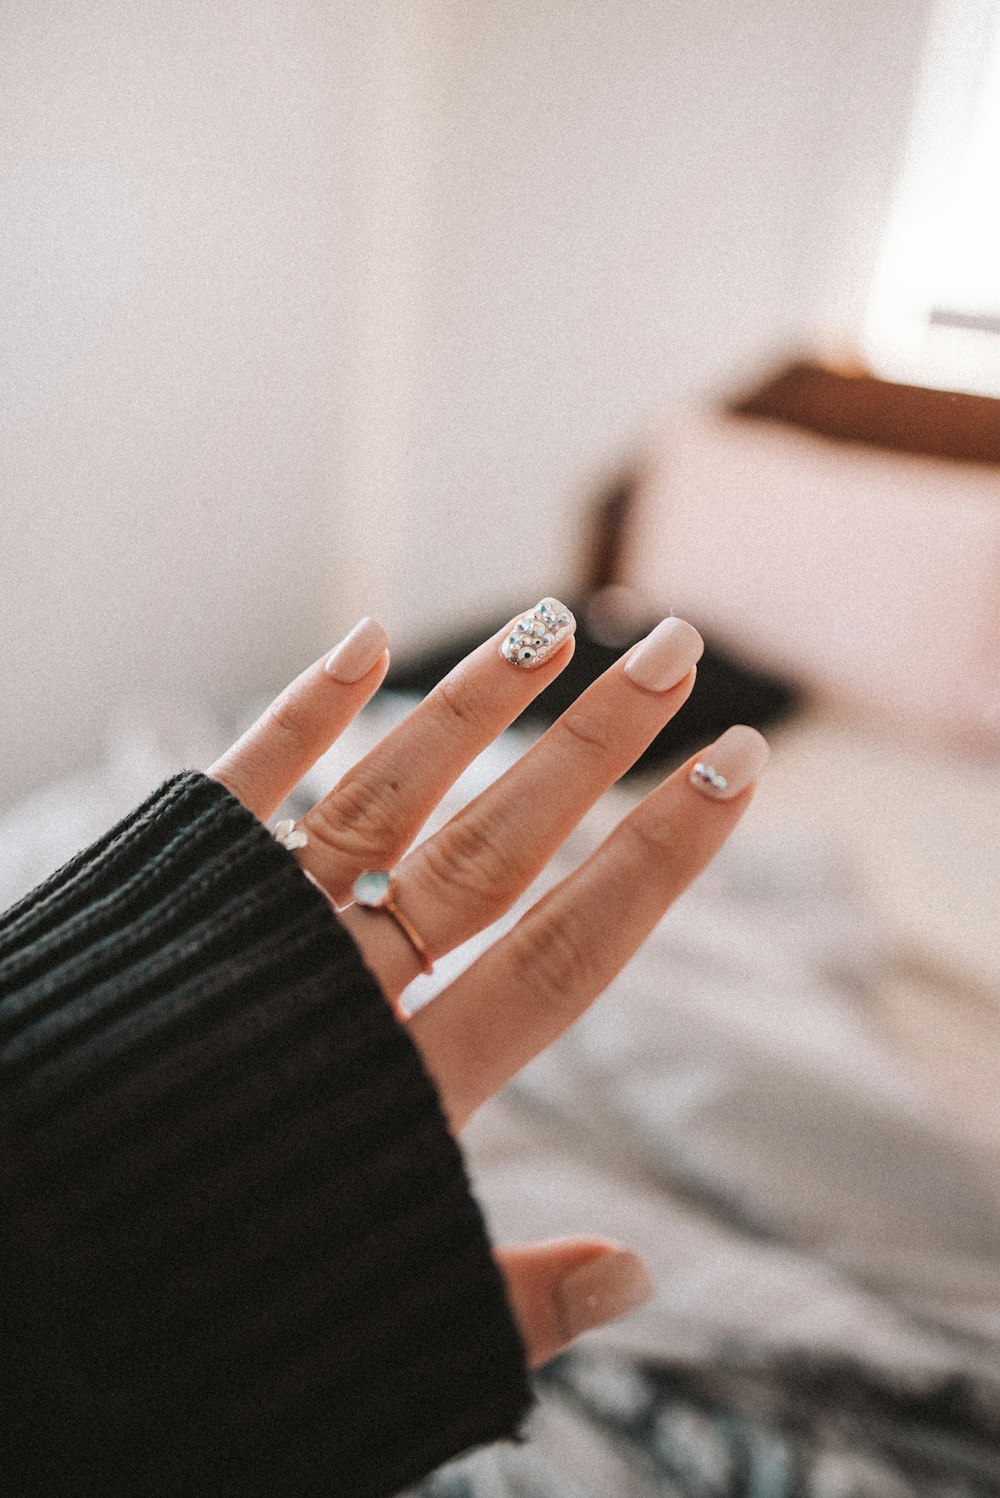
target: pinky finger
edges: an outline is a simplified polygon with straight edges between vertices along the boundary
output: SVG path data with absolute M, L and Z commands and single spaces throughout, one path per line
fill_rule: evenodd
M 263 821 L 269 818 L 320 756 L 329 748 L 379 688 L 389 666 L 388 635 L 374 619 L 363 618 L 334 651 L 304 670 L 270 705 L 264 713 L 208 771 Z

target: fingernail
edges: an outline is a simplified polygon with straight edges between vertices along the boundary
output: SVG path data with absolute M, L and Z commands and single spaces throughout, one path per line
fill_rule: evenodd
M 658 693 L 666 691 L 684 678 L 701 657 L 704 649 L 704 643 L 698 631 L 684 619 L 670 617 L 661 621 L 635 648 L 624 668 L 624 672 L 635 685 L 647 691 Z
M 757 778 L 767 762 L 770 751 L 767 742 L 759 732 L 746 725 L 735 725 L 727 730 L 711 745 L 703 751 L 690 773 L 689 780 L 698 790 L 714 799 L 730 799 L 736 796 Z
M 572 612 L 556 599 L 547 596 L 533 609 L 520 616 L 500 646 L 501 655 L 522 669 L 532 669 L 540 666 L 554 654 L 576 630 L 576 622 Z
M 325 663 L 325 671 L 338 682 L 349 684 L 357 682 L 370 671 L 388 647 L 389 639 L 385 630 L 375 619 L 365 616 L 358 623 L 333 651 Z
M 643 1261 L 635 1254 L 625 1249 L 609 1252 L 589 1261 L 566 1277 L 556 1289 L 556 1299 L 559 1317 L 565 1337 L 568 1341 L 587 1330 L 617 1319 L 647 1303 L 655 1292 L 655 1286 Z

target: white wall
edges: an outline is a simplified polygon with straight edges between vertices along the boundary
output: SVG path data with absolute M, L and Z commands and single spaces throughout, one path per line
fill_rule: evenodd
M 368 609 L 412 646 L 453 622 L 567 585 L 588 488 L 668 397 L 719 385 L 792 342 L 857 326 L 902 138 L 924 20 L 924 0 L 846 0 L 805 9 L 789 0 L 691 5 L 654 0 L 395 0 L 169 0 L 7 0 L 0 24 L 0 799 L 97 754 L 109 705 L 135 692 L 203 693 L 223 712 L 282 680 Z
M 109 704 L 137 691 L 211 692 L 225 710 L 322 647 L 330 577 L 328 544 L 316 534 L 317 518 L 337 491 L 333 407 L 338 311 L 328 252 L 337 235 L 337 156 L 330 111 L 330 59 L 322 54 L 315 5 L 179 0 L 146 6 L 119 0 L 21 0 L 0 12 L 0 165 L 4 252 L 0 276 L 3 376 L 0 404 L 0 678 L 3 702 L 0 796 L 97 752 Z
M 803 7 L 790 0 L 685 4 L 652 0 L 526 0 L 519 4 L 448 5 L 434 99 L 433 249 L 426 289 L 426 334 L 420 378 L 425 395 L 412 460 L 414 500 L 405 523 L 400 610 L 408 630 L 445 623 L 458 602 L 504 605 L 563 585 L 576 554 L 581 503 L 645 422 L 671 397 L 737 383 L 742 372 L 814 339 L 838 341 L 858 326 L 908 113 L 909 96 L 922 38 L 925 6 L 912 0 L 841 0 Z

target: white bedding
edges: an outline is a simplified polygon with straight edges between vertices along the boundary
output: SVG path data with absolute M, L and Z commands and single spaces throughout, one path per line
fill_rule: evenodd
M 919 1075 L 929 1092 L 975 1139 L 1000 1152 L 1000 756 L 960 751 L 894 735 L 874 724 L 845 719 L 819 706 L 771 734 L 772 761 L 745 824 L 748 832 L 792 822 L 824 834 L 851 872 L 890 957 L 875 986 L 872 1016 Z

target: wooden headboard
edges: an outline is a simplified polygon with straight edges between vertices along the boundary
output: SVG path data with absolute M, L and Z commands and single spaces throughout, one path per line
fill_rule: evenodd
M 759 387 L 727 404 L 727 410 L 739 415 L 778 420 L 829 437 L 904 453 L 986 464 L 1000 464 L 1000 400 L 884 381 L 864 370 L 844 371 L 804 361 L 791 363 L 767 378 Z
M 804 359 L 784 365 L 751 390 L 725 403 L 725 409 L 735 415 L 784 422 L 801 429 L 846 442 L 863 444 L 891 451 L 982 464 L 1000 464 L 1000 400 L 884 381 L 861 367 L 837 368 Z M 582 560 L 582 590 L 584 597 L 618 580 L 621 546 L 632 497 L 643 477 L 638 463 L 615 475 L 593 504 L 591 530 Z

